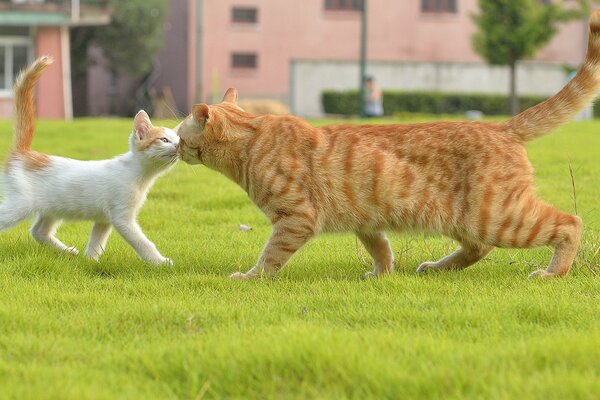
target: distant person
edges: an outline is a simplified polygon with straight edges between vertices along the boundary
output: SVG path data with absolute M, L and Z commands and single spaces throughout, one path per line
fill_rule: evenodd
M 383 98 L 381 89 L 375 84 L 373 76 L 366 76 L 365 79 L 364 108 L 364 113 L 366 117 L 378 117 L 383 116 L 384 112 L 383 107 Z

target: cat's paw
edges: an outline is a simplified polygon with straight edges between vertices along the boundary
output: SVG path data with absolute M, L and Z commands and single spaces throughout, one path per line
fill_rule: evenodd
M 72 255 L 79 255 L 79 250 L 77 248 L 73 247 L 67 247 L 64 251 Z
M 239 271 L 237 272 L 235 272 L 230 275 L 229 278 L 233 280 L 248 280 L 252 278 L 246 274 Z
M 366 272 L 363 276 L 364 279 L 367 280 L 374 279 L 378 277 L 378 275 L 373 271 L 368 271 L 370 272 Z
M 86 253 L 85 256 L 88 260 L 96 262 L 100 262 L 99 261 L 100 256 L 96 254 L 93 255 Z
M 173 261 L 169 258 L 165 257 L 161 257 L 161 258 L 154 259 L 146 261 L 154 265 L 159 266 L 171 266 L 173 265 Z
M 424 273 L 428 271 L 437 269 L 438 267 L 437 263 L 435 262 L 425 262 L 421 264 L 416 270 L 417 273 Z
M 553 273 L 549 272 L 545 270 L 540 269 L 533 272 L 529 275 L 529 278 L 545 278 L 556 277 L 557 275 Z

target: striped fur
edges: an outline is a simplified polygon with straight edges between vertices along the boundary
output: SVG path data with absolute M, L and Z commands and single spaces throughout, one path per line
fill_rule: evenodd
M 548 245 L 555 247 L 555 254 L 547 269 L 533 272 L 533 276 L 564 276 L 570 268 L 580 241 L 582 223 L 579 218 L 558 210 L 536 197 L 533 181 L 533 170 L 523 146 L 524 142 L 545 134 L 568 120 L 591 100 L 600 86 L 600 12 L 591 17 L 588 55 L 578 75 L 554 97 L 503 123 L 452 122 L 394 125 L 340 125 L 315 128 L 293 116 L 256 116 L 246 113 L 236 105 L 237 92 L 230 88 L 221 104 L 208 106 L 204 104 L 194 106 L 191 114 L 176 130 L 181 139 L 180 150 L 182 158 L 189 163 L 201 163 L 224 174 L 240 185 L 273 223 L 273 232 L 256 265 L 246 273 L 236 273 L 232 277 L 247 278 L 276 273 L 301 246 L 320 232 L 354 231 L 374 260 L 373 276 L 393 271 L 393 254 L 384 231 L 413 229 L 437 232 L 457 240 L 462 245 L 457 251 L 436 262 L 424 262 L 417 271 L 433 269 L 462 269 L 485 257 L 494 247 L 529 248 Z

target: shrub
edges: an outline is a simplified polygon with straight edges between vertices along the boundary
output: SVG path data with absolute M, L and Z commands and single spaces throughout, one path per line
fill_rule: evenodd
M 385 115 L 392 115 L 399 112 L 408 112 L 432 114 L 460 114 L 470 110 L 480 110 L 486 115 L 509 115 L 509 107 L 508 96 L 504 95 L 474 94 L 430 92 L 409 92 L 383 91 Z M 327 90 L 322 93 L 322 105 L 326 114 L 357 115 L 359 110 L 358 93 L 355 89 L 343 92 Z M 520 96 L 520 103 L 521 109 L 525 109 L 542 101 L 546 97 L 532 96 Z

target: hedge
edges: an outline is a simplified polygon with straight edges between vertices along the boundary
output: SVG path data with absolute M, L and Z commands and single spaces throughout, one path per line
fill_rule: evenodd
M 600 98 L 599 98 L 595 100 L 593 104 L 593 117 L 596 118 L 600 118 Z
M 433 114 L 460 114 L 470 110 L 480 110 L 486 115 L 510 115 L 508 97 L 504 95 L 468 94 L 429 92 L 400 92 L 384 91 L 383 95 L 385 115 L 392 115 L 399 112 L 409 112 Z M 350 115 L 359 115 L 358 91 L 323 91 L 322 96 L 322 105 L 326 114 Z M 543 101 L 546 97 L 530 96 L 520 96 L 520 107 L 524 109 Z

